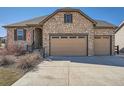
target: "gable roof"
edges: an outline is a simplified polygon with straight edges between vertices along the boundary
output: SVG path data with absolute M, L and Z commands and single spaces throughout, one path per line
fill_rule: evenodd
M 116 34 L 124 25 L 124 20 L 118 27 L 115 31 Z
M 91 18 L 83 12 L 82 11 L 78 9 L 68 8 L 60 8 L 62 9 L 58 9 L 50 15 L 48 17 L 39 23 L 41 24 L 45 23 L 45 22 L 57 13 L 60 12 L 78 12 L 83 16 L 94 24 L 96 24 L 96 21 Z
M 118 27 L 114 25 L 105 21 L 101 20 L 95 20 L 91 18 L 84 13 L 80 10 L 79 9 L 65 8 L 60 8 L 62 9 L 58 9 L 50 15 L 37 17 L 32 19 L 27 20 L 20 22 L 8 25 L 2 26 L 6 28 L 9 27 L 20 27 L 18 26 L 22 27 L 21 26 L 36 25 L 40 25 L 38 24 L 42 25 L 44 23 L 57 13 L 60 12 L 66 12 L 64 11 L 68 12 L 73 11 L 74 12 L 78 12 L 90 21 L 94 24 L 97 26 L 95 27 L 112 27 L 113 28 Z

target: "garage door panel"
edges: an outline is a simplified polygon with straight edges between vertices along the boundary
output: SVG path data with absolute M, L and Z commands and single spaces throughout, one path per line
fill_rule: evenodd
M 73 49 L 73 48 L 68 49 L 66 48 L 67 49 L 61 48 L 56 49 L 58 48 L 56 48 L 51 50 L 52 55 L 61 56 L 75 56 L 73 55 L 78 56 L 80 56 L 84 54 L 80 52 L 83 50 L 78 50 L 77 52 L 77 49 Z M 73 51 L 72 52 L 72 50 L 73 50 Z
M 95 44 L 94 42 L 95 48 L 94 47 L 95 50 L 95 55 L 110 55 L 110 36 L 95 36 Z
M 76 37 L 72 38 L 74 37 L 71 38 L 67 37 L 69 38 L 64 38 L 52 39 L 51 37 L 51 44 L 50 49 L 51 47 L 50 51 L 51 49 L 50 53 L 51 51 L 51 55 L 64 56 L 84 56 L 85 55 L 86 57 L 87 53 L 87 50 L 86 52 L 87 48 L 87 41 L 86 37 L 84 38 L 74 38 Z

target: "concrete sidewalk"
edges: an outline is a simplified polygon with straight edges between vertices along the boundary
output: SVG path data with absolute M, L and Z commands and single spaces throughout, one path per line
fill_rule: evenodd
M 53 59 L 48 61 L 45 61 L 37 66 L 34 70 L 29 72 L 25 75 L 19 80 L 12 85 L 15 86 L 70 86 L 75 85 L 73 86 L 80 85 L 124 85 L 124 68 L 122 64 L 124 64 L 124 59 L 123 59 L 119 57 L 97 57 L 89 58 L 90 57 L 85 57 L 85 61 L 83 57 L 70 58 L 63 58 L 63 60 L 57 57 L 58 58 Z M 121 63 L 122 66 L 117 66 L 114 64 L 113 66 L 111 65 L 96 64 L 90 63 L 85 63 L 87 62 L 94 61 L 99 59 L 100 60 L 104 61 L 103 60 L 107 61 L 108 59 L 108 63 L 115 61 L 113 60 L 114 58 L 116 62 L 113 63 Z M 73 61 L 69 59 L 75 59 L 75 63 L 74 61 Z M 76 60 L 80 60 L 80 62 L 78 61 L 76 61 Z

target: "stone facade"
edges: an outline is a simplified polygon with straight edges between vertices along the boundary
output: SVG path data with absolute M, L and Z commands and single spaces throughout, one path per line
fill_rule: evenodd
M 49 35 L 52 34 L 60 34 L 58 33 L 63 34 L 61 33 L 68 34 L 81 34 L 88 35 L 88 56 L 90 56 L 94 55 L 94 36 L 97 35 L 110 35 L 112 38 L 112 54 L 114 54 L 114 45 L 115 41 L 114 36 L 114 28 L 94 28 L 94 24 L 90 20 L 83 16 L 78 12 L 74 11 L 75 12 L 59 12 L 57 13 L 45 22 L 42 27 L 40 25 L 39 28 L 42 28 L 42 34 L 43 44 L 42 44 L 45 49 L 46 56 L 47 55 L 49 55 L 49 44 L 50 40 Z M 32 42 L 33 34 L 33 29 L 35 32 L 35 28 L 37 27 L 27 27 L 23 29 L 26 29 L 27 33 L 26 34 L 26 41 L 14 41 L 14 29 L 16 28 L 8 28 L 7 31 L 7 47 L 10 48 L 10 47 L 12 48 L 15 43 L 19 42 L 23 42 L 29 45 L 31 45 L 33 41 Z M 64 23 L 64 14 L 67 14 L 68 13 L 73 15 L 73 23 L 69 24 L 70 23 Z M 30 40 L 29 37 L 29 32 L 30 34 Z
M 46 51 L 46 55 L 49 55 L 49 34 L 54 33 L 73 33 L 88 34 L 88 55 L 90 56 L 94 55 L 94 35 L 111 35 L 113 39 L 112 40 L 112 49 L 113 47 L 112 55 L 114 51 L 114 29 L 106 29 L 104 28 L 100 29 L 102 28 L 98 29 L 94 29 L 93 25 L 94 24 L 79 13 L 77 12 L 68 12 L 73 15 L 73 22 L 72 24 L 68 24 L 64 23 L 64 14 L 66 14 L 66 12 L 60 12 L 58 13 L 48 20 L 43 26 L 43 46 L 45 47 Z
M 24 42 L 23 40 L 17 41 L 14 40 L 14 30 L 17 29 L 18 29 L 18 27 L 16 28 L 8 28 L 7 31 L 7 40 L 6 45 L 7 43 L 7 48 L 12 51 L 14 50 L 14 46 L 16 49 L 17 46 L 21 46 L 22 45 L 24 49 L 26 49 L 26 45 L 30 45 L 32 42 L 32 36 L 33 32 L 32 34 L 34 28 L 30 27 L 30 28 L 25 27 L 21 28 L 26 30 L 26 39 Z M 29 35 L 30 33 L 30 37 Z

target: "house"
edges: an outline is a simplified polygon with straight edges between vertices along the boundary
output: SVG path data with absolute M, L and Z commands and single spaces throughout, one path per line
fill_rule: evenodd
M 2 37 L 0 37 L 0 41 L 3 43 L 5 43 L 6 39 L 6 36 Z
M 2 37 L 0 37 L 0 48 L 5 48 L 6 46 L 6 36 Z
M 122 53 L 124 53 L 124 22 L 122 22 L 116 30 L 115 33 L 115 46 L 119 46 L 119 51 Z
M 113 55 L 114 53 L 114 44 L 115 42 L 114 31 L 116 28 L 116 26 L 112 24 L 105 21 L 99 20 L 95 20 L 90 17 L 78 9 L 66 8 L 61 8 L 63 9 L 58 9 L 50 15 L 44 16 L 39 17 L 24 21 L 13 24 L 8 25 L 4 26 L 3 27 L 7 29 L 7 48 L 12 49 L 13 49 L 14 46 L 20 44 L 20 43 L 25 46 L 26 45 L 34 45 L 35 50 L 36 49 L 41 48 L 45 48 L 45 54 L 48 56 L 84 56 L 103 55 Z

